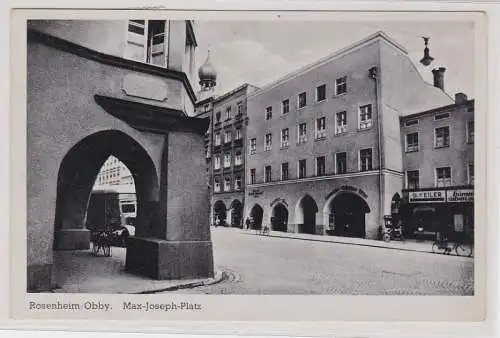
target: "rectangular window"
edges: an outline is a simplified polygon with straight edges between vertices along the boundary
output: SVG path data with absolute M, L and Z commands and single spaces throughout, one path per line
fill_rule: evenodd
M 255 184 L 256 182 L 256 169 L 250 169 L 250 184 Z
M 268 120 L 272 119 L 272 107 L 270 106 L 268 107 L 266 107 L 265 119 Z
M 126 58 L 141 62 L 144 62 L 145 58 L 146 36 L 146 20 L 128 20 L 128 31 L 126 48 L 125 53 L 125 58 Z
M 316 158 L 316 175 L 319 176 L 324 176 L 326 173 L 326 165 L 325 156 L 321 156 Z
M 448 113 L 442 113 L 440 114 L 436 114 L 435 116 L 435 120 L 440 120 L 445 119 L 450 117 L 450 114 Z
M 347 153 L 345 152 L 335 153 L 336 167 L 336 174 L 344 174 L 346 173 L 347 159 Z
M 474 121 L 472 120 L 468 121 L 467 122 L 466 128 L 467 138 L 467 143 L 474 143 Z
M 325 117 L 321 117 L 316 120 L 316 126 L 315 135 L 315 139 L 319 139 L 327 137 L 326 136 L 326 119 Z
M 217 170 L 221 168 L 221 160 L 220 155 L 216 155 L 214 158 L 214 169 Z
M 218 177 L 215 177 L 214 180 L 214 192 L 220 192 L 221 189 L 220 180 Z
M 224 156 L 224 168 L 229 168 L 231 165 L 231 153 L 225 153 Z
M 215 140 L 214 142 L 215 146 L 217 146 L 221 145 L 221 136 L 218 132 L 215 136 Z
M 346 76 L 336 79 L 335 86 L 335 95 L 340 95 L 346 93 L 347 89 L 347 76 Z
M 326 99 L 326 85 L 324 84 L 317 87 L 316 88 L 316 101 L 318 102 L 322 101 Z
M 237 150 L 235 154 L 235 165 L 238 166 L 242 164 L 242 154 L 241 150 Z
M 231 107 L 227 107 L 226 110 L 226 121 L 231 119 Z
M 226 143 L 230 143 L 231 141 L 231 131 L 226 131 L 224 135 L 224 142 Z
M 444 126 L 446 127 L 440 127 L 435 129 L 435 148 L 438 148 L 449 147 L 450 143 L 450 133 L 449 126 Z
M 224 182 L 224 191 L 231 191 L 231 178 L 229 177 L 225 177 Z
M 271 182 L 272 177 L 271 176 L 271 166 L 265 166 L 265 182 Z
M 282 101 L 282 112 L 283 116 L 284 114 L 288 114 L 289 112 L 289 100 L 287 99 Z
M 235 133 L 235 140 L 240 140 L 242 137 L 241 128 L 236 128 Z
M 305 178 L 307 174 L 306 165 L 306 161 L 304 158 L 303 160 L 299 160 L 299 170 L 298 174 L 299 178 Z
M 298 95 L 298 107 L 299 109 L 305 107 L 307 104 L 307 97 L 306 92 L 303 92 Z
M 252 138 L 250 141 L 250 153 L 251 155 L 256 153 L 256 138 Z
M 360 171 L 368 171 L 373 169 L 372 166 L 372 150 L 371 148 L 369 149 L 361 149 L 360 152 Z
M 336 112 L 336 117 L 335 124 L 336 122 L 335 130 L 335 134 L 341 134 L 347 132 L 347 113 L 346 111 Z
M 468 182 L 470 185 L 474 185 L 474 164 L 469 164 L 468 167 Z
M 270 151 L 272 148 L 272 135 L 271 133 L 267 133 L 265 137 L 265 151 Z
M 298 142 L 299 144 L 308 142 L 307 141 L 307 132 L 306 123 L 300 123 L 298 127 Z
M 406 152 L 414 152 L 419 150 L 419 142 L 418 133 L 408 133 L 410 134 L 406 134 Z
M 362 106 L 359 109 L 359 129 L 367 129 L 372 127 L 372 106 L 373 105 L 370 104 Z
M 241 176 L 236 176 L 235 178 L 235 182 L 234 189 L 237 191 L 241 190 L 241 182 L 242 184 Z
M 289 146 L 289 129 L 287 128 L 281 130 L 281 148 L 284 148 Z
M 241 101 L 237 103 L 237 115 L 239 116 L 243 114 L 243 104 Z
M 442 167 L 440 168 L 436 168 L 436 187 L 447 187 L 452 185 L 451 178 L 451 167 Z
M 166 28 L 168 27 L 165 20 L 149 20 L 148 23 L 147 55 L 147 61 L 145 62 L 160 66 L 166 66 L 167 60 L 168 45 L 166 40 L 167 34 Z
M 205 104 L 203 108 L 204 113 L 205 112 L 208 112 L 209 110 L 209 104 Z
M 407 126 L 417 125 L 419 122 L 419 120 L 410 120 L 405 122 L 405 126 L 406 126 L 409 127 Z
M 283 180 L 285 181 L 289 179 L 289 164 L 287 163 L 282 163 L 281 166 L 281 180 Z
M 413 170 L 411 171 L 407 171 L 407 188 L 410 189 L 417 189 L 420 187 L 419 182 L 419 171 L 417 170 Z

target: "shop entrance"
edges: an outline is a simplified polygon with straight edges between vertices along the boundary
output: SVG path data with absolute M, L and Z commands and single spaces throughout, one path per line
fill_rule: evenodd
M 288 218 L 288 211 L 286 207 L 282 204 L 280 203 L 273 208 L 273 217 L 271 222 L 272 226 L 272 230 L 275 231 L 287 232 Z
M 333 215 L 334 231 L 334 235 L 349 237 L 357 237 L 364 238 L 366 233 L 365 229 L 366 227 L 365 223 L 366 213 L 371 212 L 365 200 L 353 193 L 342 193 L 335 197 L 330 204 L 330 215 Z

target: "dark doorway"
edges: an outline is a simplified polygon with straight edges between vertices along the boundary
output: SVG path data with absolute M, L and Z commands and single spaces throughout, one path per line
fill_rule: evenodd
M 333 214 L 334 224 L 335 225 L 334 234 L 339 236 L 364 238 L 366 233 L 365 226 L 365 214 L 371 212 L 367 204 L 360 196 L 350 193 L 342 193 L 333 199 L 330 205 L 330 214 Z
M 299 232 L 309 234 L 316 234 L 316 215 L 318 211 L 317 205 L 313 198 L 307 195 L 300 201 L 300 208 L 302 212 L 303 218 L 303 223 L 299 225 Z
M 242 203 L 238 200 L 234 200 L 231 205 L 231 226 L 234 227 L 242 227 L 242 217 L 243 207 Z
M 227 214 L 226 209 L 225 203 L 219 200 L 215 203 L 214 208 L 214 225 L 217 226 L 225 226 Z
M 256 203 L 251 210 L 250 215 L 251 227 L 252 229 L 256 229 L 258 230 L 262 228 L 263 210 L 261 206 L 257 204 Z
M 288 211 L 286 207 L 282 204 L 280 203 L 274 207 L 273 211 L 273 215 L 271 221 L 272 226 L 272 230 L 277 231 L 287 232 L 288 218 Z

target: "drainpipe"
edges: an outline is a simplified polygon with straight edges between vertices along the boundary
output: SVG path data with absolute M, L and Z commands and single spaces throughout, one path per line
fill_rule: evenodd
M 383 166 L 382 147 L 382 125 L 381 114 L 382 108 L 380 98 L 380 91 L 379 70 L 376 66 L 369 69 L 369 74 L 370 78 L 374 79 L 375 85 L 375 105 L 377 108 L 377 126 L 378 148 L 379 172 L 379 186 L 378 190 L 379 198 L 379 226 L 382 225 L 383 217 L 384 213 L 383 209 L 384 203 L 384 198 L 382 195 L 382 187 L 384 183 L 382 173 Z

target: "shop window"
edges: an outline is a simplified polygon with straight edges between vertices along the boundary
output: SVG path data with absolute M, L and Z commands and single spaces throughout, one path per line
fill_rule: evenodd
M 418 170 L 415 170 L 411 171 L 407 171 L 407 188 L 410 189 L 418 189 L 419 187 L 419 172 Z
M 443 167 L 441 168 L 436 168 L 436 187 L 447 187 L 452 185 L 451 174 L 451 167 Z

